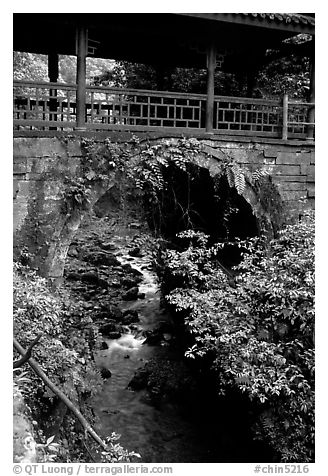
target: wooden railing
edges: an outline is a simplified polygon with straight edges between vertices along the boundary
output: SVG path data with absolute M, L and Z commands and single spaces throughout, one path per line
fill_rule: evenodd
M 88 130 L 158 130 L 205 131 L 206 95 L 172 92 L 164 92 L 144 90 L 87 86 L 86 93 L 84 126 Z M 308 121 L 313 116 L 314 104 L 287 101 L 286 95 L 283 101 L 219 96 L 214 96 L 214 116 L 212 133 L 219 134 L 253 136 L 266 136 L 280 138 L 305 138 L 314 133 L 314 121 Z M 76 84 L 47 83 L 24 81 L 14 81 L 14 130 L 57 130 L 68 131 L 76 128 Z

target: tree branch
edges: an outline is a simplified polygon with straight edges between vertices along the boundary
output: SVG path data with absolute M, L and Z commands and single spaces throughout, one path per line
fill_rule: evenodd
M 22 358 L 18 360 L 13 362 L 13 369 L 21 367 L 24 363 L 28 361 L 31 356 L 31 352 L 33 347 L 37 344 L 40 339 L 42 335 L 42 333 L 39 333 L 38 335 L 32 342 L 28 348 L 25 354 Z
M 99 436 L 81 413 L 62 391 L 50 380 L 44 372 L 39 365 L 33 358 L 29 358 L 28 363 L 34 372 L 38 375 L 48 388 L 60 398 L 71 412 L 74 414 L 81 424 L 85 430 L 103 449 L 108 450 L 108 446 L 106 444 Z M 27 352 L 25 350 L 19 343 L 14 336 L 13 342 L 14 348 L 23 356 L 25 356 Z

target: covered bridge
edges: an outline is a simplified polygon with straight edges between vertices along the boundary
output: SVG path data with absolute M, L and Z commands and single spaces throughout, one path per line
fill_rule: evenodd
M 49 82 L 14 81 L 14 131 L 49 130 L 55 131 L 86 130 L 100 131 L 117 130 L 178 132 L 193 134 L 237 135 L 258 137 L 314 139 L 314 14 L 245 13 L 193 13 L 90 14 L 16 13 L 14 17 L 14 50 L 48 55 Z M 154 65 L 159 69 L 170 66 L 207 68 L 207 87 L 203 94 L 197 94 L 166 91 L 140 90 L 86 85 L 86 56 L 129 61 Z M 310 58 L 312 65 L 311 85 L 307 102 L 292 101 L 286 96 L 272 100 L 252 98 L 252 81 L 256 72 L 266 59 L 269 48 L 283 55 L 296 53 Z M 248 97 L 228 97 L 215 94 L 214 85 L 214 75 L 216 68 L 229 72 L 237 72 L 248 77 Z M 77 55 L 77 75 L 75 84 L 58 84 L 58 55 Z M 284 40 L 304 33 L 309 41 L 293 44 Z

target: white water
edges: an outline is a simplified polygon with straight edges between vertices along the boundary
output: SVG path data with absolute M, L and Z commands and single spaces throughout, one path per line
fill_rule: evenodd
M 145 338 L 128 332 L 117 339 L 104 339 L 108 345 L 108 349 L 100 351 L 96 357 L 96 361 L 99 367 L 109 368 L 112 374 L 111 378 L 104 381 L 103 390 L 94 402 L 94 409 L 100 420 L 97 429 L 104 437 L 114 431 L 121 434 L 120 444 L 129 450 L 133 450 L 141 454 L 143 462 L 197 462 L 206 461 L 207 448 L 203 438 L 193 426 L 191 422 L 182 417 L 178 406 L 169 402 L 162 402 L 159 408 L 152 405 L 148 398 L 146 390 L 136 391 L 129 390 L 128 385 L 138 368 L 143 367 L 146 361 L 153 357 L 166 359 L 175 358 L 174 351 L 167 346 L 150 346 L 144 344 Z M 140 292 L 145 293 L 145 299 L 139 299 L 133 302 L 122 302 L 121 309 L 136 309 L 139 313 L 141 329 L 150 329 L 156 327 L 160 321 L 167 321 L 171 319 L 160 307 L 160 296 L 157 277 L 150 269 L 148 259 L 131 257 L 124 252 L 116 256 L 121 260 L 122 264 L 128 263 L 143 273 L 143 280 L 139 287 Z

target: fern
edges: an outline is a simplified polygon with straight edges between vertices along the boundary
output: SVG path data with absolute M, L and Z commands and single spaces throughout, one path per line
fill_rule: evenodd
M 261 181 L 265 178 L 269 176 L 269 172 L 267 170 L 263 169 L 258 169 L 252 173 L 251 177 L 252 181 L 256 183 L 256 182 L 261 183 Z
M 245 173 L 242 168 L 236 165 L 235 164 L 232 168 L 232 169 L 234 176 L 235 187 L 238 193 L 238 194 L 242 195 L 244 191 L 246 186 Z
M 232 169 L 231 167 L 227 167 L 226 171 L 226 175 L 228 182 L 228 183 L 231 188 L 235 186 L 234 174 Z

